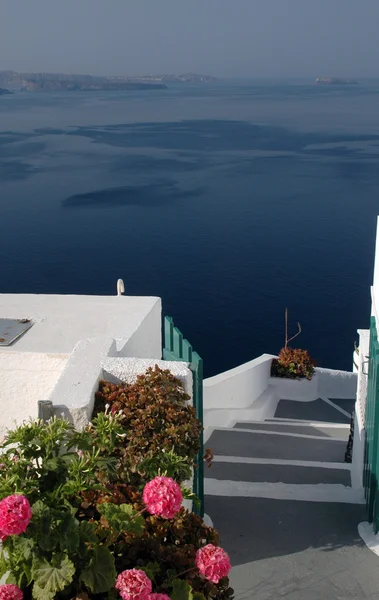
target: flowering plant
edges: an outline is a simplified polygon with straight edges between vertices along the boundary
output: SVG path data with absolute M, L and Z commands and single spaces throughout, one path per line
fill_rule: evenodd
M 119 459 L 115 450 L 125 435 L 121 414 L 109 411 L 98 414 L 84 430 L 77 432 L 66 420 L 53 418 L 49 423 L 31 422 L 11 431 L 1 446 L 2 462 L 0 469 L 0 536 L 3 541 L 0 557 L 0 576 L 7 575 L 7 584 L 0 587 L 0 600 L 29 600 L 114 599 L 119 595 L 125 600 L 161 600 L 167 596 L 172 600 L 199 600 L 230 597 L 232 593 L 225 578 L 215 585 L 214 573 L 209 579 L 205 569 L 196 564 L 196 553 L 214 534 L 199 520 L 195 535 L 195 543 L 187 561 L 183 560 L 184 549 L 171 557 L 173 535 L 178 539 L 185 534 L 178 521 L 193 518 L 181 506 L 184 492 L 172 478 L 158 474 L 140 490 L 119 480 Z M 159 554 L 164 555 L 166 547 L 166 562 L 159 563 Z M 158 536 L 157 530 L 165 531 L 165 535 Z
M 293 349 L 285 346 L 280 352 L 278 358 L 272 361 L 271 375 L 274 377 L 278 377 L 294 379 L 306 379 L 311 380 L 315 372 L 316 363 L 309 355 L 308 351 L 300 349 Z

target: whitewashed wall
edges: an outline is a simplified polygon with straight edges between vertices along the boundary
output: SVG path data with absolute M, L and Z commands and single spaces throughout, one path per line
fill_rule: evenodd
M 270 375 L 271 364 L 274 357 L 272 355 L 265 354 L 249 362 L 228 371 L 204 380 L 204 409 L 223 408 L 232 408 L 239 409 L 248 407 L 267 389 Z
M 293 380 L 269 377 L 273 355 L 264 354 L 256 359 L 245 364 L 204 381 L 204 421 L 205 427 L 213 427 L 228 426 L 237 421 L 248 421 L 263 420 L 273 416 L 280 399 L 308 402 L 321 398 L 353 399 L 356 395 L 357 381 L 357 373 L 321 368 L 317 368 L 315 376 L 310 380 Z
M 161 309 L 161 302 L 157 302 L 146 316 L 143 321 L 138 327 L 132 336 L 126 342 L 120 339 L 116 340 L 117 351 L 117 355 L 121 357 L 131 357 L 144 358 L 146 357 L 160 359 L 162 355 Z
M 0 396 L 0 438 L 4 436 L 6 429 L 13 429 L 15 425 L 19 425 L 26 419 L 30 417 L 34 418 L 38 417 L 38 401 L 50 394 L 63 371 L 68 359 L 66 355 L 16 352 L 9 353 L 0 350 L 0 371 L 1 375 Z

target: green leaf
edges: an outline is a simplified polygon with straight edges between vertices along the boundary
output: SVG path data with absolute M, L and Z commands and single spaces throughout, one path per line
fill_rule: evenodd
M 85 521 L 81 521 L 79 525 L 79 532 L 80 540 L 85 543 L 94 544 L 98 543 L 98 538 L 95 532 L 96 524 Z
M 173 590 L 170 596 L 171 600 L 193 600 L 193 592 L 191 587 L 188 582 L 189 581 L 179 579 L 175 579 L 172 583 L 173 586 Z M 197 600 L 201 600 L 198 597 Z
M 94 555 L 88 568 L 81 573 L 80 580 L 95 594 L 106 593 L 114 587 L 117 575 L 115 567 L 114 558 L 109 549 L 103 546 L 95 548 Z
M 110 503 L 104 503 L 97 506 L 99 511 L 107 520 L 110 527 L 118 533 L 125 532 L 138 534 L 142 534 L 145 524 L 145 520 L 140 514 L 138 517 L 136 512 L 131 505 L 125 504 L 117 505 Z
M 79 525 L 79 537 L 80 539 L 78 552 L 79 552 L 80 557 L 85 558 L 88 552 L 88 546 L 93 546 L 99 544 L 99 539 L 95 532 L 96 525 L 87 521 L 81 521 Z
M 47 552 L 55 550 L 59 540 L 59 534 L 54 526 L 53 527 L 51 509 L 41 501 L 37 501 L 32 507 L 33 516 L 30 525 L 30 532 L 37 541 L 41 549 Z
M 140 568 L 140 570 L 144 571 L 149 578 L 150 580 L 154 581 L 155 577 L 155 575 L 160 573 L 160 568 L 159 563 L 155 562 L 149 562 L 148 564 L 142 567 L 138 567 Z
M 46 591 L 41 588 L 35 583 L 34 582 L 32 593 L 34 599 L 37 600 L 54 600 L 55 596 L 55 593 Z
M 32 539 L 22 536 L 14 536 L 12 539 L 12 559 L 16 558 L 17 562 L 24 561 L 29 561 L 32 556 L 32 551 L 35 545 L 34 541 Z
M 32 577 L 34 581 L 33 596 L 38 600 L 49 600 L 54 597 L 57 592 L 61 591 L 72 582 L 75 572 L 75 567 L 66 554 L 57 554 L 52 557 L 51 563 L 44 558 L 34 558 L 32 569 Z
M 3 550 L 1 550 L 0 557 L 0 578 L 4 576 L 9 570 L 9 566 L 8 561 Z
M 59 530 L 60 537 L 59 542 L 60 547 L 61 551 L 65 552 L 65 551 L 69 554 L 74 553 L 78 549 L 79 545 L 79 528 L 78 523 L 69 511 L 64 517 L 60 525 Z
M 198 592 L 193 592 L 192 596 L 192 600 L 206 600 L 205 596 L 202 593 Z

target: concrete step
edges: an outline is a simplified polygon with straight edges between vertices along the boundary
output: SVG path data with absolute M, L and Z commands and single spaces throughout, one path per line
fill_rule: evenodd
M 301 434 L 270 432 L 261 430 L 221 429 L 214 429 L 207 442 L 207 446 L 211 448 L 215 455 L 220 455 L 293 460 L 327 462 L 344 462 L 344 456 L 346 448 L 346 441 L 338 439 L 315 436 L 311 437 Z
M 268 431 L 293 433 L 328 438 L 336 438 L 347 441 L 349 434 L 349 428 L 344 428 L 328 427 L 326 424 L 321 426 L 315 423 L 311 424 L 293 423 L 287 423 L 271 421 L 258 422 L 239 422 L 234 425 L 234 428 Z
M 268 418 L 263 421 L 255 421 L 263 423 L 262 422 L 279 424 L 288 425 L 293 425 L 297 426 L 299 425 L 318 426 L 322 426 L 330 428 L 350 429 L 350 423 L 339 423 L 327 422 L 315 419 L 313 420 L 307 420 L 301 419 L 289 418 L 271 417 L 273 418 Z
M 289 400 L 279 400 L 274 417 L 277 418 L 298 419 L 308 421 L 319 421 L 333 423 L 350 423 L 350 412 L 346 411 L 340 407 L 342 411 L 347 412 L 345 414 L 322 399 L 321 398 L 310 402 L 301 402 Z M 350 407 L 351 403 L 345 406 Z
M 205 494 L 208 496 L 221 496 L 231 498 L 243 497 L 244 498 L 267 498 L 279 500 L 286 500 L 310 502 L 361 504 L 365 503 L 363 490 L 357 490 L 350 487 L 339 484 L 319 484 L 315 485 L 262 482 L 250 482 L 227 480 L 220 480 L 208 478 L 205 481 Z
M 205 469 L 205 478 L 210 479 L 251 482 L 264 482 L 294 484 L 340 484 L 346 486 L 351 486 L 351 474 L 349 469 L 332 469 L 320 467 L 311 467 L 305 463 L 301 466 L 294 464 L 281 465 L 273 464 L 265 464 L 240 462 L 238 463 L 218 460 L 213 463 L 211 467 Z

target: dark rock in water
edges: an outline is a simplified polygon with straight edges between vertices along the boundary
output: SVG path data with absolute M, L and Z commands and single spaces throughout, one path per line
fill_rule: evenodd
M 6 89 L 2 88 L 0 88 L 0 95 L 5 95 L 12 94 L 12 92 Z

